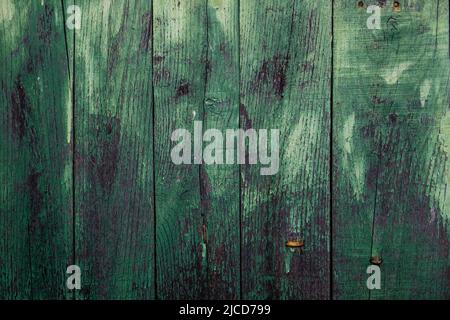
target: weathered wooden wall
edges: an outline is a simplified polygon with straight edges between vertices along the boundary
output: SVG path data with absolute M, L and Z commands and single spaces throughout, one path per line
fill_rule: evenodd
M 449 220 L 450 144 L 449 85 L 449 1 L 429 0 L 378 1 L 278 0 L 47 0 L 35 1 L 1 0 L 0 13 L 0 299 L 18 299 L 450 299 Z M 280 170 L 275 176 L 260 175 L 261 165 L 173 165 L 171 133 L 180 127 L 193 131 L 194 121 L 201 121 L 203 129 L 280 129 Z M 369 291 L 365 285 L 371 257 L 381 257 L 382 290 Z M 65 288 L 66 268 L 73 263 L 82 269 L 82 289 L 74 293 Z M 367 6 L 374 4 L 381 6 L 381 30 L 367 29 Z M 73 30 L 65 25 L 70 4 L 81 7 L 81 29 Z M 286 249 L 286 240 L 304 240 L 303 250 Z M 238 149 L 224 147 L 223 153 Z

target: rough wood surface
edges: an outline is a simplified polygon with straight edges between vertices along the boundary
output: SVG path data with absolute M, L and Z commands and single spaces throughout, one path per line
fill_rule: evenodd
M 335 277 L 334 298 L 341 299 L 446 299 L 450 298 L 449 253 L 449 197 L 448 192 L 449 172 L 448 75 L 448 1 L 400 1 L 396 11 L 392 1 L 383 1 L 381 12 L 382 30 L 368 30 L 366 6 L 358 7 L 354 1 L 335 1 L 334 16 L 334 115 L 333 139 L 334 157 L 333 169 L 334 177 L 333 233 Z M 367 271 L 370 257 L 381 256 L 382 289 L 369 292 L 366 287 Z
M 199 165 L 175 165 L 171 159 L 171 150 L 174 144 L 171 140 L 172 133 L 177 129 L 185 129 L 193 133 L 194 121 L 202 121 L 205 90 L 207 40 L 206 25 L 207 6 L 204 0 L 183 1 L 171 0 L 154 0 L 154 22 L 153 53 L 154 69 L 153 81 L 154 87 L 155 125 L 156 229 L 157 235 L 156 249 L 157 269 L 157 298 L 162 299 L 200 298 L 207 296 L 206 220 L 201 207 L 201 188 Z
M 365 1 L 291 0 L 0 0 L 0 298 L 9 299 L 388 299 L 450 299 L 450 198 L 448 194 L 450 138 L 449 89 L 449 2 L 440 0 Z M 171 158 L 172 134 L 177 128 L 190 130 L 193 150 L 195 121 L 201 121 L 203 131 L 217 128 L 224 136 L 227 129 L 280 129 L 280 165 L 278 174 L 264 177 L 259 170 L 265 165 L 207 164 L 174 165 Z M 381 256 L 381 290 L 368 291 L 366 284 L 369 259 Z M 73 263 L 81 267 L 82 290 L 75 293 L 66 289 L 66 268 Z M 381 30 L 367 29 L 367 7 L 373 3 L 381 7 Z M 72 30 L 65 25 L 70 4 L 81 7 L 81 30 Z M 285 245 L 288 240 L 304 241 L 302 250 L 290 250 Z M 238 153 L 236 144 L 220 151 Z
M 206 220 L 208 285 L 209 289 L 208 298 L 217 299 L 236 299 L 240 297 L 240 225 L 239 168 L 238 164 L 228 165 L 216 165 L 202 165 L 200 169 L 202 210 Z M 227 129 L 239 129 L 239 2 L 234 0 L 208 0 L 207 5 L 207 69 L 203 116 L 204 121 L 203 125 L 204 129 L 218 129 L 224 137 Z M 227 152 L 225 143 L 223 155 Z M 236 152 L 235 145 L 231 151 Z
M 152 55 L 152 21 L 151 0 L 89 1 L 75 1 L 82 11 L 81 29 L 75 31 L 75 102 L 74 106 L 75 128 L 76 263 L 82 268 L 83 286 L 78 297 L 84 299 L 150 299 L 154 297 L 154 216 L 153 193 L 153 156 Z
M 65 285 L 65 271 L 72 259 L 72 186 L 71 111 L 68 66 L 64 36 L 63 8 L 60 1 L 17 1 L 5 0 L 0 2 L 0 215 L 0 299 L 63 299 L 69 297 Z
M 330 123 L 331 29 L 331 5 L 329 1 L 240 1 L 241 71 L 241 127 L 245 129 L 280 129 L 280 170 L 276 176 L 260 176 L 259 166 L 242 166 L 242 286 L 243 298 L 258 299 L 325 299 L 329 297 L 329 145 Z M 287 240 L 305 240 L 304 253 L 292 252 L 285 245 Z
M 170 155 L 174 142 L 169 140 L 175 129 L 187 129 L 191 134 L 192 149 L 194 142 L 194 121 L 201 121 L 203 133 L 209 129 L 217 129 L 224 133 L 226 129 L 238 128 L 239 118 L 239 55 L 238 1 L 203 1 L 198 0 L 189 2 L 171 1 L 155 1 L 154 38 L 154 54 L 155 148 L 157 236 L 157 297 L 161 299 L 199 298 L 231 299 L 240 297 L 239 165 L 213 165 L 207 164 L 173 165 Z

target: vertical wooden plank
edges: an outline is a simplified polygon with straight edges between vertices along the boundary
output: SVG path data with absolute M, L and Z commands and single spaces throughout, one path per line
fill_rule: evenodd
M 208 298 L 217 299 L 237 299 L 240 295 L 240 223 L 239 168 L 238 164 L 202 164 L 200 168 L 202 212 L 206 218 L 208 286 Z M 207 19 L 207 76 L 203 120 L 203 130 L 218 129 L 225 139 L 226 129 L 239 129 L 239 1 L 233 0 L 208 0 Z M 220 145 L 224 149 L 221 160 L 225 163 L 226 145 L 223 140 Z M 233 151 L 236 155 L 236 146 L 232 146 Z M 205 146 L 210 144 L 206 141 Z
M 0 2 L 0 59 L 2 63 L 0 75 L 0 230 L 0 299 L 63 299 L 69 297 L 65 284 L 65 271 L 72 259 L 72 163 L 71 140 L 71 106 L 69 92 L 68 64 L 65 45 L 62 1 L 31 1 L 27 2 L 7 0 Z
M 261 176 L 260 166 L 242 166 L 242 282 L 243 298 L 260 299 L 329 299 L 329 163 L 331 40 L 331 5 L 329 1 L 241 1 L 240 19 L 241 55 L 241 128 L 246 129 L 280 129 L 280 171 L 274 176 Z M 296 250 L 292 251 L 284 246 L 288 240 L 304 240 L 303 254 Z
M 333 201 L 332 210 L 333 228 L 332 232 L 333 252 L 333 297 L 337 299 L 368 299 L 368 293 L 366 283 L 367 275 L 366 270 L 369 265 L 374 203 L 375 199 L 374 194 L 376 186 L 375 178 L 378 163 L 376 154 L 380 150 L 374 138 L 375 125 L 371 117 L 373 110 L 372 103 L 357 101 L 367 83 L 361 82 L 360 75 L 369 76 L 373 70 L 365 70 L 353 67 L 354 63 L 360 63 L 361 55 L 370 49 L 363 44 L 366 39 L 371 39 L 372 31 L 367 29 L 366 20 L 370 15 L 366 13 L 367 7 L 358 2 L 350 1 L 334 1 L 333 68 L 333 147 Z M 353 52 L 348 51 L 347 47 L 349 42 L 354 46 Z M 349 32 L 358 32 L 359 38 L 355 35 L 349 37 Z M 354 143 L 355 139 L 361 139 L 361 143 Z
M 75 140 L 76 154 L 75 158 L 76 180 L 76 261 L 82 269 L 83 285 L 79 298 L 86 299 L 149 299 L 154 297 L 154 267 L 153 164 L 152 148 L 153 138 L 152 115 L 152 46 L 151 41 L 152 23 L 151 0 L 128 1 L 74 1 L 82 9 L 82 25 L 75 35 Z
M 175 145 L 171 140 L 173 131 L 184 128 L 193 134 L 194 121 L 202 121 L 205 92 L 206 66 L 206 0 L 183 1 L 171 0 L 154 0 L 154 73 L 155 139 L 156 225 L 157 239 L 156 248 L 157 270 L 157 298 L 162 299 L 201 298 L 207 295 L 206 219 L 201 209 L 201 193 L 199 165 L 176 165 L 171 160 L 171 148 Z
M 194 141 L 194 123 L 201 124 L 200 135 L 210 129 L 217 129 L 224 135 L 225 129 L 237 129 L 239 120 L 238 1 L 155 1 L 154 71 L 156 141 L 155 145 L 156 175 L 157 251 L 158 299 L 202 298 L 230 299 L 239 297 L 240 252 L 239 225 L 239 169 L 238 165 L 210 164 L 203 162 L 201 153 L 198 162 L 194 160 L 194 145 L 203 143 Z M 171 158 L 171 149 L 178 143 L 170 140 L 176 129 L 185 129 L 191 133 L 192 164 L 175 165 Z M 204 146 L 210 144 L 205 141 Z
M 446 299 L 450 298 L 449 255 L 449 197 L 447 193 L 449 180 L 448 161 L 449 129 L 448 120 L 448 1 L 408 1 L 384 1 L 381 10 L 381 30 L 368 30 L 366 6 L 359 7 L 355 1 L 335 1 L 335 26 L 334 137 L 334 229 L 335 284 L 334 296 L 339 299 Z M 371 257 L 380 257 L 383 261 L 381 265 L 381 290 L 369 291 L 366 286 L 368 276 L 365 272 Z

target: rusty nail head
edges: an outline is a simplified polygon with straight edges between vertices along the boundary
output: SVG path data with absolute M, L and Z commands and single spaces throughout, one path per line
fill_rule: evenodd
M 302 240 L 290 240 L 286 242 L 286 247 L 291 248 L 300 248 L 304 247 L 304 241 Z
M 400 7 L 401 7 L 399 2 L 397 1 L 395 1 L 393 5 L 394 9 L 394 11 L 398 12 L 400 11 Z
M 373 265 L 377 265 L 377 266 L 381 265 L 383 261 L 381 257 L 377 256 L 375 256 L 370 259 L 370 263 Z

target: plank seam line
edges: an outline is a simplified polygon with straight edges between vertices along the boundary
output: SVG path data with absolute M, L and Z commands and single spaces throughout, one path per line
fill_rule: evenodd
M 75 114 L 76 106 L 76 89 L 75 74 L 76 76 L 75 67 L 76 66 L 75 59 L 76 47 L 75 49 L 76 41 L 76 33 L 74 28 L 73 35 L 73 51 L 72 66 L 73 72 L 72 81 L 71 85 L 72 85 L 72 141 L 72 176 L 73 174 L 72 183 L 72 201 L 73 205 L 72 222 L 73 252 L 73 263 L 76 264 L 76 202 L 76 142 Z M 76 293 L 75 290 L 73 296 L 74 300 L 76 300 Z
M 76 214 L 75 210 L 76 206 L 75 197 L 75 185 L 76 187 L 75 179 L 76 175 L 75 168 L 75 103 L 75 30 L 73 30 L 73 47 L 74 53 L 72 61 L 70 60 L 69 51 L 69 47 L 67 39 L 67 32 L 65 23 L 66 19 L 65 4 L 64 0 L 61 0 L 63 23 L 64 38 L 66 51 L 67 66 L 69 78 L 69 93 L 71 89 L 72 94 L 71 99 L 71 106 L 70 106 L 72 115 L 71 119 L 71 123 L 66 125 L 71 126 L 71 131 L 70 135 L 71 141 L 71 146 L 70 150 L 72 159 L 72 178 L 72 188 L 71 193 L 72 197 L 71 201 L 72 225 L 72 242 L 71 246 L 72 252 L 72 264 L 76 266 Z M 76 300 L 76 292 L 74 291 L 71 296 L 72 300 Z M 72 63 L 73 74 L 71 74 L 70 69 L 70 64 Z
M 334 95 L 333 97 L 334 89 L 334 22 L 334 9 L 335 1 L 333 0 L 331 4 L 331 69 L 330 92 L 330 122 L 329 145 L 329 212 L 329 278 L 330 283 L 329 286 L 329 294 L 330 300 L 333 300 L 334 285 L 333 268 L 333 216 L 332 212 L 333 208 L 333 153 L 333 117 Z
M 208 11 L 209 1 L 205 0 L 205 25 L 206 31 L 205 33 L 206 47 L 204 59 L 204 75 L 203 98 L 201 110 L 202 116 L 202 124 L 205 125 L 206 124 L 205 117 L 205 109 L 208 79 L 209 38 L 209 26 Z M 203 236 L 202 239 L 203 244 L 205 247 L 205 262 L 206 266 L 205 275 L 206 279 L 201 289 L 207 291 L 209 296 L 209 290 L 205 289 L 209 286 L 209 247 L 207 239 L 208 222 L 207 215 L 208 211 L 200 205 L 201 209 L 202 227 Z M 199 184 L 200 200 L 201 204 L 203 200 L 203 196 L 208 197 L 205 192 L 204 187 L 202 176 L 202 170 L 205 170 L 203 160 L 201 160 L 199 166 L 198 174 L 199 180 Z M 201 159 L 203 159 L 203 148 L 201 151 Z M 204 296 L 205 292 L 201 295 Z M 206 283 L 206 287 L 204 286 Z
M 379 175 L 380 171 L 382 154 L 381 155 L 382 142 L 381 137 L 380 135 L 379 140 L 378 163 L 377 167 L 375 185 L 375 191 L 373 209 L 372 223 L 371 238 L 370 254 L 369 256 L 371 257 L 373 253 L 374 239 L 375 231 L 376 215 L 377 199 L 378 193 Z M 368 300 L 372 299 L 371 298 L 371 290 L 369 290 L 368 295 Z
M 240 165 L 238 167 L 238 178 L 239 194 L 238 198 L 239 204 L 239 263 L 239 299 L 242 299 L 242 251 L 243 244 L 242 231 L 242 169 Z M 241 4 L 240 0 L 238 0 L 237 5 L 237 39 L 238 53 L 237 57 L 238 69 L 238 113 L 238 128 L 241 129 L 241 118 L 240 114 L 241 98 L 241 45 L 241 29 L 240 20 Z
M 153 191 L 153 231 L 154 232 L 153 237 L 154 244 L 153 245 L 153 268 L 154 268 L 153 272 L 154 280 L 153 278 L 154 290 L 154 299 L 158 301 L 157 280 L 157 226 L 156 222 L 157 218 L 156 209 L 156 177 L 155 154 L 155 113 L 154 76 L 153 66 L 154 52 L 154 1 L 151 1 L 151 22 L 152 26 L 151 43 L 151 60 L 152 94 L 151 98 L 152 114 L 152 165 L 153 171 L 152 175 Z

